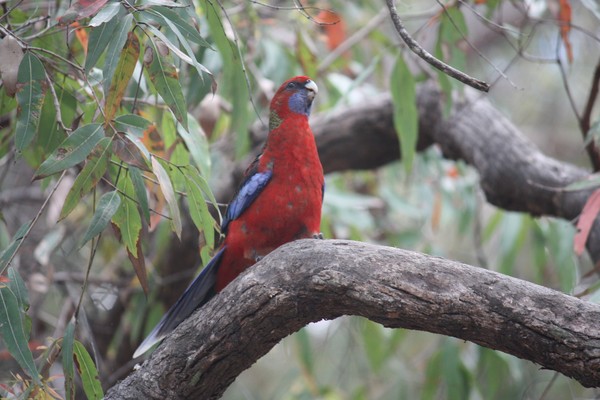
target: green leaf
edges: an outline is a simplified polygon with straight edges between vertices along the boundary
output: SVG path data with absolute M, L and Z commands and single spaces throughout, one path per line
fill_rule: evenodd
M 19 297 L 19 292 L 15 293 L 13 286 L 22 291 L 21 285 L 17 282 L 10 285 L 0 286 L 0 333 L 10 353 L 19 364 L 35 382 L 39 385 L 41 384 L 38 371 L 31 352 L 28 345 L 29 335 L 29 329 L 26 330 L 26 316 L 25 311 L 21 306 L 25 304 L 26 299 Z
M 183 129 L 180 125 L 177 130 L 179 135 L 184 141 L 189 153 L 204 176 L 210 176 L 211 172 L 211 160 L 209 144 L 205 133 L 195 117 L 194 119 L 191 115 L 188 115 L 188 121 L 189 123 L 188 130 Z
M 365 348 L 365 352 L 366 354 L 372 369 L 376 373 L 378 373 L 384 365 L 385 360 L 392 354 L 387 352 L 386 340 L 384 336 L 380 325 L 367 320 L 368 321 L 361 321 L 363 326 L 362 331 L 362 337 Z
M 119 132 L 115 137 L 113 143 L 113 152 L 119 159 L 131 166 L 133 166 L 149 172 L 151 171 L 148 165 L 147 160 L 137 144 L 125 133 Z
M 85 160 L 87 157 L 104 136 L 104 130 L 100 124 L 90 124 L 80 128 L 75 131 L 61 143 L 57 149 L 45 160 L 35 173 L 34 179 L 40 179 L 69 168 Z
M 67 135 L 65 131 L 57 124 L 57 111 L 52 96 L 45 96 L 45 100 L 42 109 L 40 121 L 38 128 L 36 144 L 44 151 L 44 157 L 54 151 L 62 141 L 66 139 Z M 72 122 L 75 116 L 75 112 L 77 107 L 77 101 L 73 95 L 59 85 L 54 85 L 60 107 L 63 122 L 67 127 Z
M 200 232 L 203 232 L 207 243 L 212 244 L 214 237 L 214 220 L 209 212 L 207 203 L 203 195 L 201 187 L 196 182 L 198 178 L 193 178 L 184 173 L 186 191 L 190 214 L 192 220 Z
M 104 194 L 98 201 L 98 205 L 91 221 L 90 225 L 85 233 L 81 242 L 80 247 L 104 230 L 112 218 L 119 208 L 121 202 L 121 198 L 116 190 Z
M 117 131 L 127 132 L 137 136 L 143 136 L 144 131 L 149 127 L 152 123 L 146 119 L 140 116 L 133 114 L 125 114 L 114 119 L 115 127 Z
M 73 360 L 74 352 L 73 354 L 74 336 L 75 326 L 72 321 L 68 323 L 62 343 L 62 363 L 65 381 L 64 383 L 65 387 L 65 396 L 66 400 L 74 400 L 75 398 L 74 364 Z
M 74 354 L 77 361 L 77 368 L 81 378 L 85 394 L 88 400 L 101 400 L 104 396 L 95 364 L 85 348 L 79 341 L 75 340 L 74 343 Z
M 77 177 L 66 198 L 59 218 L 61 220 L 68 216 L 80 201 L 82 197 L 91 191 L 98 183 L 108 168 L 111 142 L 111 138 L 107 137 L 103 137 L 98 144 L 96 148 L 91 154 L 89 159 L 82 170 Z
M 89 22 L 89 26 L 93 27 L 97 27 L 103 24 L 110 22 L 119 12 L 121 8 L 121 4 L 118 0 L 113 2 L 109 3 L 100 10 Z
M 399 138 L 401 149 L 402 160 L 404 167 L 407 172 L 411 171 L 416 150 L 416 146 L 418 137 L 418 113 L 416 103 L 416 91 L 414 79 L 403 59 L 399 54 L 391 76 L 390 83 L 394 107 L 394 126 Z
M 441 355 L 442 375 L 447 386 L 447 399 L 452 400 L 461 400 L 469 398 L 470 386 L 470 381 L 468 372 L 461 360 L 457 345 L 457 344 L 446 339 L 445 342 L 442 346 Z
M 196 28 L 187 23 L 177 12 L 172 10 L 169 8 L 160 6 L 156 6 L 144 13 L 144 15 L 164 26 L 165 25 L 170 26 L 169 22 L 175 26 L 185 40 L 194 42 L 203 47 L 212 48 L 210 44 L 202 37 Z
M 212 77 L 212 73 L 203 65 L 198 62 L 193 51 L 191 51 L 191 48 L 187 42 L 188 41 L 183 42 L 182 44 L 186 50 L 191 55 L 188 55 L 183 52 L 157 28 L 151 25 L 148 25 L 147 28 L 157 37 L 176 55 L 183 61 L 192 66 L 196 68 L 200 77 L 203 77 L 202 73 L 205 73 Z
M 29 308 L 29 301 L 27 289 L 25 283 L 19 274 L 12 267 L 8 267 L 7 274 L 9 281 L 8 286 L 12 291 L 15 295 L 18 301 L 18 305 L 20 310 L 27 311 Z M 26 330 L 29 332 L 29 329 Z
M 84 68 L 87 73 L 94 67 L 112 39 L 114 45 L 119 42 L 120 37 L 114 35 L 116 31 L 124 18 L 114 18 L 109 21 L 101 24 L 92 28 L 89 35 L 88 45 L 88 49 L 85 61 Z M 124 44 L 126 39 L 126 35 L 121 46 L 121 49 Z M 112 3 L 118 5 L 120 3 Z M 108 77 L 104 76 L 105 80 Z
M 130 167 L 129 172 L 133 185 L 136 196 L 138 200 L 138 205 L 143 216 L 147 223 L 151 222 L 150 221 L 150 217 L 149 206 L 146 187 L 145 187 L 142 175 L 139 169 L 134 167 Z
M 31 226 L 32 221 L 28 221 L 21 226 L 15 234 L 12 241 L 0 254 L 0 274 L 7 268 L 8 262 L 13 256 L 17 249 L 20 243 L 23 239 L 25 234 Z
M 175 232 L 179 239 L 181 239 L 182 225 L 179 207 L 171 181 L 167 172 L 158 160 L 152 156 L 151 161 L 153 171 L 157 178 L 162 192 L 167 202 L 170 212 L 172 229 Z
M 202 190 L 202 195 L 204 199 L 208 198 L 213 207 L 217 212 L 219 216 L 219 220 L 222 220 L 219 206 L 213 194 L 207 181 L 196 168 L 191 165 L 187 165 L 182 171 L 186 180 L 189 180 Z M 210 213 L 210 219 L 203 218 L 205 228 L 203 229 L 207 243 L 213 243 L 214 237 L 213 230 L 207 228 L 208 221 L 210 221 L 211 226 L 214 226 L 214 219 Z
M 245 154 L 249 147 L 248 125 L 250 124 L 250 115 L 248 105 L 249 96 L 243 69 L 243 65 L 237 48 L 234 43 L 229 40 L 219 17 L 218 11 L 212 3 L 207 2 L 206 7 L 207 21 L 213 38 L 220 54 L 223 59 L 224 77 L 224 92 L 227 93 L 232 100 L 232 130 L 236 133 L 235 148 L 235 153 L 238 158 Z
M 120 58 L 121 53 L 124 47 L 128 37 L 128 33 L 131 27 L 133 19 L 133 15 L 128 13 L 125 17 L 113 19 L 113 21 L 117 21 L 116 25 L 112 32 L 114 40 L 110 41 L 104 60 L 103 73 L 103 80 L 104 78 L 103 87 L 105 96 L 108 94 L 116 68 Z
M 116 67 L 106 99 L 105 108 L 105 114 L 106 122 L 111 121 L 114 117 L 119 107 L 136 65 L 140 52 L 140 45 L 137 36 L 134 32 L 129 32 L 128 37 Z
M 172 111 L 177 119 L 187 129 L 188 125 L 187 112 L 185 100 L 178 77 L 178 73 L 169 50 L 162 41 L 149 38 L 144 57 L 144 63 L 146 67 L 151 81 L 159 94 Z
M 120 177 L 117 183 L 117 187 L 120 191 L 121 202 L 120 206 L 112 219 L 113 224 L 118 228 L 120 233 L 122 242 L 126 245 L 127 249 L 136 257 L 138 256 L 137 250 L 137 246 L 142 226 L 141 217 L 135 201 L 135 190 L 129 174 Z
M 600 175 L 592 174 L 581 180 L 570 184 L 563 189 L 569 191 L 574 191 L 583 190 L 600 187 Z
M 17 120 L 15 131 L 15 144 L 18 151 L 23 151 L 32 141 L 38 128 L 40 117 L 45 95 L 48 85 L 43 64 L 32 52 L 27 52 L 20 64 L 17 79 L 17 94 L 16 96 L 18 105 Z
M 310 377 L 314 374 L 314 366 L 313 351 L 311 347 L 310 341 L 310 337 L 307 329 L 300 329 L 295 335 L 298 355 L 300 361 L 303 368 Z

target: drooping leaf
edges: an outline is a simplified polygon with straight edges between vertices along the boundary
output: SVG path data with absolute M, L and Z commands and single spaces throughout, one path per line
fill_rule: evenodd
M 144 54 L 144 63 L 153 84 L 157 91 L 172 111 L 177 119 L 187 130 L 188 124 L 187 113 L 185 99 L 179 81 L 178 74 L 168 47 L 162 41 L 150 38 Z
M 27 289 L 25 283 L 19 274 L 15 270 L 13 267 L 9 267 L 7 271 L 8 279 L 8 287 L 12 290 L 16 297 L 18 301 L 18 305 L 20 310 L 27 311 L 30 305 L 29 300 Z M 26 332 L 29 332 L 29 329 L 26 329 Z
M 9 260 L 11 259 L 17 250 L 21 241 L 23 240 L 25 234 L 29 229 L 31 225 L 32 221 L 28 221 L 21 226 L 17 231 L 13 237 L 12 241 L 8 245 L 0 254 L 0 275 L 5 270 L 8 265 Z
M 115 44 L 118 43 L 119 37 L 115 36 L 115 32 L 119 26 L 121 18 L 114 18 L 107 22 L 94 26 L 91 30 L 89 37 L 88 51 L 86 57 L 84 67 L 87 74 L 96 64 L 100 57 L 111 41 Z M 105 80 L 108 77 L 104 76 Z M 121 3 L 115 3 L 118 5 Z
M 121 202 L 121 198 L 116 190 L 104 194 L 99 200 L 96 210 L 91 220 L 90 225 L 85 233 L 79 247 L 82 246 L 94 237 L 103 231 L 119 208 Z
M 185 178 L 185 184 L 190 215 L 195 225 L 201 233 L 203 232 L 206 242 L 210 245 L 212 245 L 214 238 L 214 220 L 209 212 L 207 203 L 204 197 L 201 187 L 197 183 L 198 177 L 194 177 L 184 174 Z
M 108 0 L 78 0 L 69 7 L 62 16 L 58 18 L 58 25 L 68 25 L 83 18 L 89 17 L 97 12 L 106 4 Z
M 565 47 L 566 52 L 569 63 L 573 63 L 573 53 L 571 43 L 569 37 L 571 26 L 571 16 L 572 12 L 570 2 L 569 0 L 559 0 L 559 4 L 558 21 L 560 25 L 560 31 L 562 40 Z
M 138 38 L 134 32 L 129 32 L 128 37 L 116 67 L 106 99 L 105 112 L 106 124 L 113 119 L 124 95 L 128 84 L 133 74 L 134 69 L 140 53 L 140 47 Z
M 100 141 L 90 156 L 82 171 L 78 174 L 64 202 L 59 219 L 61 220 L 68 216 L 80 201 L 82 197 L 91 191 L 97 184 L 107 170 L 108 166 L 110 152 L 111 138 L 103 137 Z
M 466 55 L 461 49 L 461 43 L 464 42 L 468 31 L 464 16 L 460 8 L 455 6 L 445 8 L 440 20 L 440 24 L 434 53 L 437 58 L 447 63 L 460 70 L 464 70 L 466 65 Z M 437 71 L 438 81 L 445 97 L 445 102 L 443 110 L 445 116 L 449 114 L 452 104 L 452 96 L 453 82 L 460 90 L 464 87 L 458 83 L 441 71 Z
M 91 357 L 83 345 L 79 341 L 75 340 L 74 343 L 74 351 L 73 353 L 75 357 L 77 369 L 82 381 L 83 387 L 88 400 L 101 400 L 104 396 L 96 367 Z
M 115 71 L 125 44 L 128 38 L 128 33 L 131 28 L 133 20 L 133 15 L 128 13 L 125 17 L 112 19 L 117 22 L 113 32 L 113 40 L 109 41 L 109 43 L 104 60 L 103 71 L 103 90 L 106 97 L 109 92 Z
M 189 123 L 188 130 L 183 129 L 180 125 L 177 130 L 179 135 L 184 141 L 189 152 L 192 158 L 204 176 L 211 176 L 211 160 L 209 144 L 205 133 L 198 121 L 190 115 L 188 115 L 188 119 Z
M 418 137 L 418 113 L 416 105 L 416 91 L 414 78 L 410 72 L 401 55 L 397 59 L 390 80 L 390 84 L 394 107 L 394 126 L 398 136 L 401 148 L 401 154 L 404 167 L 407 172 L 411 171 Z
M 151 222 L 150 221 L 150 216 L 148 199 L 147 192 L 140 170 L 134 167 L 130 167 L 129 172 L 133 185 L 136 196 L 138 200 L 138 205 L 143 216 L 147 223 Z
M 38 128 L 42 107 L 44 102 L 44 98 L 48 85 L 43 64 L 32 52 L 27 52 L 23 58 L 19 67 L 17 82 L 17 101 L 18 105 L 17 120 L 15 131 L 15 144 L 18 151 L 23 151 L 32 141 Z
M 35 173 L 34 179 L 40 179 L 64 170 L 84 161 L 104 136 L 104 131 L 101 124 L 90 124 L 80 128 L 75 131 L 61 143 L 57 149 L 45 160 Z
M 331 10 L 322 9 L 315 18 L 316 22 L 320 23 L 325 35 L 327 46 L 329 50 L 333 50 L 338 47 L 341 43 L 347 39 L 345 23 L 341 15 Z
M 167 21 L 172 23 L 186 40 L 191 41 L 203 47 L 212 48 L 210 44 L 202 37 L 196 28 L 191 25 L 175 11 L 169 8 L 161 6 L 152 7 L 152 8 L 143 14 L 156 22 L 160 23 L 162 25 L 168 25 Z
M 318 60 L 315 54 L 308 44 L 305 35 L 307 34 L 299 30 L 296 36 L 296 56 L 301 66 L 303 71 L 305 71 L 308 76 L 317 76 L 317 68 Z
M 250 115 L 248 105 L 249 96 L 239 51 L 233 42 L 230 41 L 225 32 L 217 11 L 214 5 L 207 2 L 206 8 L 207 20 L 211 33 L 217 48 L 223 59 L 225 92 L 227 92 L 232 100 L 232 130 L 236 133 L 235 148 L 236 157 L 240 157 L 245 154 L 249 146 L 248 127 L 250 123 Z
M 117 1 L 110 2 L 103 8 L 93 17 L 89 23 L 89 26 L 93 27 L 97 27 L 112 20 L 119 12 L 121 8 L 121 2 Z
M 75 398 L 74 361 L 73 363 L 74 352 L 73 350 L 75 325 L 70 321 L 65 331 L 65 334 L 63 338 L 61 351 L 62 355 L 62 364 L 65 380 L 64 384 L 65 386 L 65 396 L 66 400 L 74 400 Z
M 196 68 L 200 77 L 202 77 L 204 73 L 210 76 L 214 83 L 214 78 L 211 72 L 203 65 L 198 62 L 193 51 L 191 49 L 187 41 L 183 41 L 182 44 L 188 53 L 187 55 L 178 48 L 169 38 L 158 29 L 152 25 L 148 25 L 147 28 L 157 37 L 178 57 L 183 61 L 192 66 Z M 179 31 L 173 31 L 177 35 Z M 172 25 L 172 23 L 168 22 L 166 23 Z
M 6 346 L 10 353 L 23 369 L 37 384 L 41 384 L 39 374 L 30 349 L 28 345 L 29 337 L 29 330 L 26 331 L 25 310 L 20 307 L 25 301 L 17 297 L 18 293 L 15 293 L 11 287 L 8 285 L 0 286 L 0 334 Z
M 131 140 L 126 134 L 118 132 L 113 143 L 113 152 L 124 162 L 131 166 L 134 166 L 150 173 L 151 170 L 148 166 L 147 162 L 138 145 Z
M 127 132 L 142 137 L 143 133 L 152 123 L 146 119 L 138 115 L 132 114 L 127 114 L 116 117 L 114 121 L 117 131 Z
M 578 231 L 574 239 L 574 250 L 577 255 L 581 255 L 585 249 L 585 245 L 587 241 L 591 228 L 600 210 L 600 189 L 596 189 L 587 200 L 579 217 L 577 224 Z
M 67 134 L 57 122 L 57 111 L 52 96 L 45 96 L 44 103 L 42 109 L 40 121 L 38 129 L 36 143 L 44 151 L 44 157 L 52 153 L 67 136 Z M 67 126 L 73 121 L 77 105 L 77 101 L 73 95 L 59 85 L 55 85 L 55 90 L 57 94 L 63 124 Z
M 135 202 L 135 191 L 129 174 L 125 174 L 124 176 L 120 176 L 116 184 L 117 187 L 120 191 L 121 203 L 117 211 L 112 218 L 112 223 L 117 228 L 123 242 L 131 253 L 137 257 L 137 246 L 142 226 L 141 217 Z
M 149 287 L 146 268 L 145 264 L 145 260 L 142 249 L 141 240 L 138 239 L 136 246 L 137 250 L 137 257 L 128 250 L 127 251 L 129 259 L 133 266 L 141 286 L 146 296 L 149 292 Z
M 157 178 L 162 192 L 167 202 L 170 212 L 172 229 L 175 232 L 179 239 L 181 239 L 182 225 L 179 207 L 171 181 L 170 177 L 165 169 L 155 157 L 151 157 L 151 162 L 153 171 Z

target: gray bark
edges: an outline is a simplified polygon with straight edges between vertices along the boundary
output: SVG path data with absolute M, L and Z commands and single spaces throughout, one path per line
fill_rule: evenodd
M 600 305 L 587 302 L 541 286 L 486 270 L 405 250 L 341 240 L 301 240 L 282 246 L 243 274 L 179 327 L 140 368 L 107 392 L 106 399 L 161 399 L 218 398 L 241 372 L 249 367 L 283 338 L 311 322 L 346 315 L 360 315 L 388 327 L 423 330 L 463 339 L 526 359 L 575 379 L 587 387 L 600 386 Z

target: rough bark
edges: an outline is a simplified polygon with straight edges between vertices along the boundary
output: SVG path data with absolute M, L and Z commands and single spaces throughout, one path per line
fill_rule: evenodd
M 600 386 L 600 305 L 589 303 L 553 290 L 487 270 L 404 250 L 342 240 L 301 240 L 281 247 L 237 279 L 216 297 L 186 320 L 155 352 L 147 362 L 107 393 L 106 399 L 161 399 L 218 398 L 235 378 L 282 339 L 310 322 L 347 315 L 359 315 L 389 327 L 423 330 L 464 339 L 529 360 L 573 378 L 588 387 Z

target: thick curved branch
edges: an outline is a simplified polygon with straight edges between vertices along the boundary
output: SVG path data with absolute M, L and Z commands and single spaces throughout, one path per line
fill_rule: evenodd
M 140 368 L 108 392 L 105 399 L 157 399 L 218 398 L 240 373 L 249 367 L 283 338 L 311 322 L 346 315 L 360 315 L 389 327 L 421 330 L 456 337 L 529 360 L 573 378 L 588 387 L 600 386 L 600 305 L 586 302 L 553 290 L 487 270 L 404 250 L 349 241 L 331 240 L 301 240 L 282 246 L 245 273 L 179 327 Z
M 434 83 L 426 83 L 417 88 L 417 98 L 419 114 L 419 134 L 418 151 L 436 143 L 447 158 L 464 160 L 479 172 L 481 186 L 489 202 L 502 209 L 529 213 L 535 216 L 543 215 L 557 217 L 572 221 L 577 218 L 593 189 L 574 191 L 564 190 L 569 184 L 589 178 L 591 174 L 587 170 L 546 156 L 479 92 L 466 88 L 462 98 L 453 100 L 453 108 L 448 116 L 444 116 L 442 109 L 443 96 Z M 394 129 L 392 99 L 385 95 L 367 102 L 340 111 L 312 118 L 311 124 L 316 137 L 320 157 L 326 173 L 354 169 L 373 169 L 399 159 L 400 155 L 398 139 Z M 593 261 L 600 262 L 600 223 L 596 221 L 588 239 L 587 248 Z M 258 142 L 262 141 L 267 132 L 261 131 L 254 134 Z

